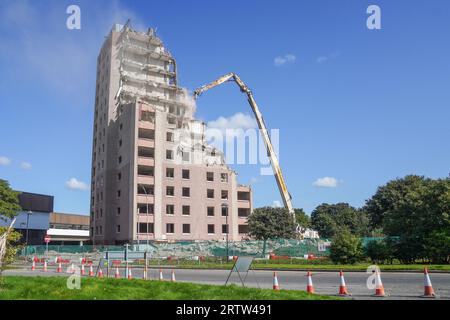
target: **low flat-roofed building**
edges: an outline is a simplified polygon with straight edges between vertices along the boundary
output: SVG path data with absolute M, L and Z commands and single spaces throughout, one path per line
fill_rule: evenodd
M 68 245 L 73 244 L 82 244 L 84 242 L 89 240 L 89 226 L 90 220 L 89 216 L 85 215 L 71 214 L 53 212 L 50 213 L 49 226 L 47 233 L 51 238 L 50 244 L 64 244 Z

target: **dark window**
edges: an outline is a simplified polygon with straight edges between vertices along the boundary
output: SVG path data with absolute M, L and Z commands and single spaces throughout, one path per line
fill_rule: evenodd
M 121 197 L 121 190 L 118 190 L 117 193 L 117 197 Z
M 175 195 L 174 188 L 173 186 L 167 186 L 166 189 L 166 195 L 169 196 L 173 196 Z
M 172 160 L 173 158 L 173 151 L 171 150 L 166 150 L 166 159 L 168 160 Z
M 214 189 L 207 189 L 207 198 L 211 198 L 210 199 L 214 198 Z
M 121 180 L 122 174 L 119 172 L 117 176 L 118 180 Z
M 174 178 L 174 168 L 166 168 L 166 177 L 170 178 Z
M 222 232 L 223 234 L 227 234 L 228 232 L 228 225 L 224 224 L 222 226 Z
M 207 181 L 214 181 L 214 173 L 212 172 L 208 172 L 207 171 L 206 176 Z
M 228 191 L 226 190 L 222 190 L 221 193 L 221 199 L 223 200 L 227 200 L 228 198 Z
M 208 234 L 214 234 L 215 232 L 215 225 L 213 224 L 208 224 L 207 226 L 207 230 Z
M 121 208 L 119 207 L 117 207 L 117 215 L 120 215 L 121 211 Z
M 117 225 L 116 228 L 116 232 L 119 233 L 120 233 L 121 227 L 120 229 L 120 225 Z
M 173 132 L 167 132 L 166 135 L 166 141 L 171 142 L 175 141 L 174 140 L 174 137 Z
M 214 216 L 214 207 L 207 207 L 207 216 Z
M 222 206 L 222 211 L 221 209 L 222 215 L 223 216 L 228 216 L 228 207 L 226 206 Z
M 221 173 L 221 182 L 228 182 L 228 174 L 226 173 Z
M 120 156 L 119 156 L 118 161 L 119 165 L 122 161 L 122 157 Z M 102 165 L 103 167 L 103 162 Z
M 183 187 L 182 190 L 182 196 L 185 197 L 190 197 L 190 188 L 186 187 Z
M 183 224 L 182 229 L 182 233 L 184 233 L 189 234 L 190 232 L 190 224 Z
M 185 179 L 190 179 L 190 170 L 184 169 L 182 171 L 182 178 Z
M 249 227 L 248 229 L 248 225 L 240 225 L 239 224 L 238 229 L 239 234 L 244 234 L 248 233 Z
M 175 214 L 174 213 L 174 205 L 166 205 L 166 214 L 171 215 Z
M 238 208 L 238 216 L 241 217 L 247 217 L 250 213 L 250 209 L 246 208 Z
M 188 205 L 183 205 L 182 208 L 182 214 L 185 215 L 190 215 L 190 206 Z
M 174 233 L 175 229 L 174 231 L 174 224 L 172 223 L 168 223 L 170 224 L 166 224 L 166 233 Z

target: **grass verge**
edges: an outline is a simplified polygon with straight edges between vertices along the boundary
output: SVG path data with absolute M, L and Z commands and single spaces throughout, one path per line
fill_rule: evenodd
M 309 294 L 303 291 L 284 290 L 276 291 L 266 289 L 244 288 L 235 285 L 227 286 L 204 285 L 189 283 L 175 283 L 160 281 L 151 281 L 103 278 L 81 278 L 81 289 L 69 290 L 66 285 L 67 277 L 40 277 L 4 276 L 0 289 L 0 299 L 14 300 L 18 299 L 41 300 L 331 300 L 340 298 Z

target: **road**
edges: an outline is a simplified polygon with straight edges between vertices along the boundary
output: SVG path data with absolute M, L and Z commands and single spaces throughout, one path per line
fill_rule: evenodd
M 425 299 L 420 297 L 423 293 L 423 273 L 382 272 L 381 276 L 387 297 L 381 298 L 373 296 L 375 289 L 368 289 L 366 283 L 370 275 L 363 272 L 345 272 L 346 283 L 353 299 L 393 299 L 397 300 L 410 299 Z M 222 270 L 209 270 L 175 269 L 176 281 L 220 285 L 224 285 L 230 271 Z M 339 289 L 339 274 L 335 272 L 314 272 L 312 278 L 316 294 L 336 295 Z M 296 290 L 305 290 L 307 281 L 306 272 L 302 271 L 277 271 L 278 281 L 281 289 Z M 450 300 L 450 273 L 430 273 L 432 284 L 438 299 Z M 245 284 L 250 287 L 272 288 L 273 272 L 258 270 L 248 274 Z M 46 272 L 25 270 L 6 270 L 4 275 L 51 276 L 68 276 L 67 273 L 60 274 L 55 272 L 55 269 L 50 269 Z M 132 269 L 133 278 L 142 278 L 143 274 L 142 269 Z M 150 269 L 149 273 L 150 279 L 158 279 L 159 269 Z M 239 276 L 235 272 L 231 278 L 231 283 L 240 284 Z M 163 269 L 164 279 L 169 280 L 171 269 Z M 125 276 L 125 270 L 121 268 L 121 276 Z

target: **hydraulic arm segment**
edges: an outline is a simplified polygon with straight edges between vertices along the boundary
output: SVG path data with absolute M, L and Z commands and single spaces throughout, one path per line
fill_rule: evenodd
M 268 156 L 270 160 L 277 184 L 284 204 L 291 214 L 294 215 L 294 210 L 292 204 L 291 197 L 289 193 L 284 179 L 282 173 L 276 153 L 275 153 L 262 116 L 251 91 L 241 79 L 234 73 L 229 73 L 208 84 L 201 87 L 194 91 L 194 97 L 195 99 L 204 92 L 221 84 L 228 81 L 232 81 L 236 82 L 242 92 L 247 95 L 248 101 L 254 114 L 266 147 Z

